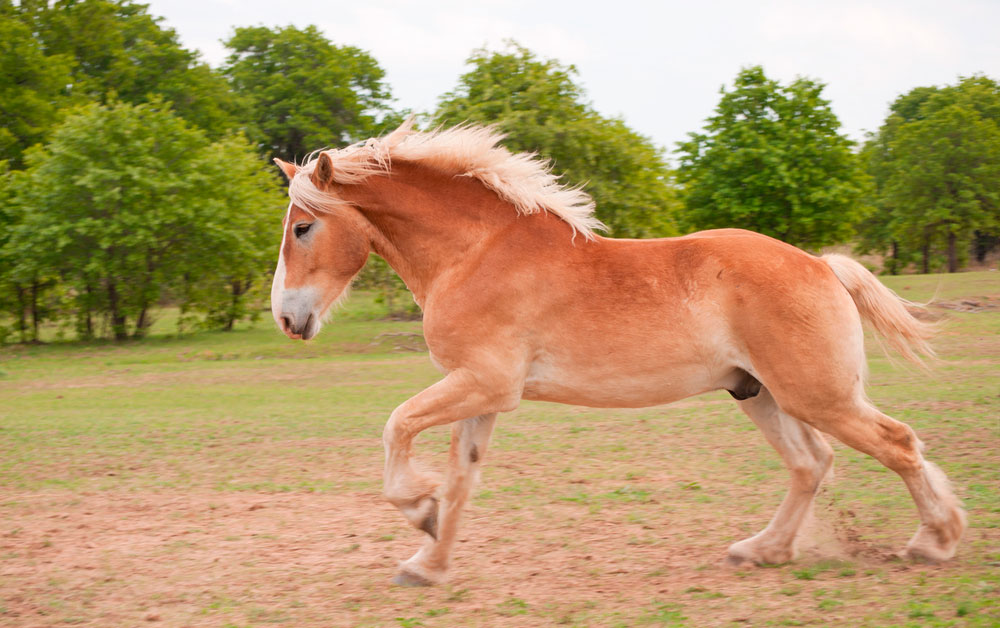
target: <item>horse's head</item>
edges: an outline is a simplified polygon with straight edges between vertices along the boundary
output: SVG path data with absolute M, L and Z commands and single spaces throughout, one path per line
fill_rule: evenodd
M 274 318 L 279 327 L 289 338 L 308 340 L 319 332 L 322 320 L 336 302 L 346 293 L 351 281 L 364 265 L 370 250 L 370 239 L 366 232 L 363 218 L 353 208 L 345 207 L 338 211 L 310 211 L 292 201 L 283 222 L 283 236 L 271 292 L 271 307 Z M 294 180 L 299 167 L 280 160 L 276 161 L 290 181 Z M 322 176 L 321 163 L 309 176 L 313 179 Z

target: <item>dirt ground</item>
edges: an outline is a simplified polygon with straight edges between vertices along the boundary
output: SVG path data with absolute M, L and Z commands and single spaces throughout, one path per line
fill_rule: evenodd
M 4 495 L 6 521 L 16 510 L 18 526 L 0 534 L 0 590 L 5 608 L 0 625 L 18 627 L 77 624 L 100 626 L 237 626 L 227 618 L 245 616 L 257 624 L 284 623 L 297 626 L 395 625 L 606 625 L 586 621 L 587 604 L 600 605 L 602 617 L 636 617 L 636 608 L 661 608 L 666 620 L 672 619 L 670 599 L 704 598 L 693 625 L 756 625 L 785 616 L 781 605 L 799 595 L 804 598 L 825 585 L 807 578 L 790 586 L 781 570 L 726 567 L 718 535 L 704 535 L 704 523 L 677 517 L 656 526 L 655 535 L 665 535 L 662 543 L 646 544 L 633 542 L 651 527 L 623 522 L 613 511 L 590 516 L 584 506 L 558 505 L 543 518 L 529 517 L 507 523 L 483 508 L 470 507 L 456 557 L 457 568 L 448 586 L 430 590 L 404 589 L 387 585 L 396 563 L 417 545 L 418 535 L 401 525 L 399 514 L 373 494 L 304 494 L 186 493 L 29 493 Z M 842 556 L 852 575 L 867 570 L 872 581 L 906 573 L 920 577 L 956 567 L 915 565 L 892 559 L 892 547 L 859 541 L 842 514 L 820 496 L 823 523 L 814 523 L 804 542 L 801 565 Z M 856 605 L 796 612 L 796 622 L 840 626 L 880 610 L 878 597 Z M 517 612 L 528 608 L 552 610 L 546 617 Z M 573 546 L 566 548 L 567 525 L 572 527 Z M 434 611 L 448 614 L 433 622 Z M 784 594 L 756 597 L 766 591 Z

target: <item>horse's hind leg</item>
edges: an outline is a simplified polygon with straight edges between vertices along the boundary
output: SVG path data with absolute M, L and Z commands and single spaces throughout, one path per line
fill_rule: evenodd
M 922 454 L 923 445 L 910 427 L 885 415 L 866 402 L 857 402 L 850 408 L 827 407 L 813 415 L 810 422 L 818 428 L 829 433 L 846 444 L 873 457 L 902 477 L 915 501 L 921 521 L 920 527 L 907 545 L 906 555 L 915 559 L 935 562 L 947 560 L 953 556 L 966 525 L 965 513 L 951 489 L 944 473 L 935 465 L 925 460 Z
M 740 407 L 762 431 L 766 438 L 779 453 L 791 474 L 791 485 L 787 494 L 767 527 L 757 535 L 736 543 L 729 548 L 729 561 L 736 564 L 746 561 L 762 564 L 774 564 L 786 562 L 794 558 L 796 537 L 809 512 L 819 485 L 832 466 L 833 450 L 815 429 L 783 412 L 778 406 L 767 389 L 762 389 L 756 396 L 740 402 Z
M 412 557 L 402 564 L 394 582 L 401 585 L 418 586 L 437 584 L 443 580 L 449 567 L 451 552 L 455 543 L 461 512 L 476 481 L 496 419 L 496 413 L 479 416 L 453 423 L 448 476 L 439 501 L 434 503 L 435 510 L 427 522 L 425 530 L 428 534 L 421 549 Z

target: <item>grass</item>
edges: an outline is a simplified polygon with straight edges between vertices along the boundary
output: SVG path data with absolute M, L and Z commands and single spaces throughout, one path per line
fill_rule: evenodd
M 47 345 L 0 347 L 0 626 L 141 624 L 435 626 L 514 625 L 694 625 L 988 626 L 1000 624 L 1000 432 L 1000 312 L 952 313 L 935 344 L 942 358 L 931 378 L 891 361 L 872 346 L 870 396 L 878 406 L 914 427 L 928 446 L 928 456 L 946 470 L 969 511 L 970 528 L 956 560 L 945 566 L 920 566 L 891 559 L 917 526 L 911 501 L 898 478 L 867 457 L 837 444 L 836 474 L 817 499 L 817 523 L 803 543 L 803 556 L 785 565 L 731 571 L 720 565 L 726 545 L 761 530 L 782 498 L 787 477 L 776 454 L 723 392 L 666 407 L 634 410 L 602 410 L 528 402 L 501 418 L 461 534 L 452 584 L 427 591 L 389 587 L 395 564 L 417 549 L 421 538 L 381 501 L 381 428 L 393 408 L 439 376 L 406 334 L 419 334 L 420 322 L 369 321 L 375 303 L 362 293 L 311 343 L 290 343 L 267 320 L 227 333 L 176 334 L 165 311 L 147 340 L 122 344 L 57 341 L 56 330 L 46 329 Z M 952 276 L 892 277 L 885 282 L 911 300 L 955 300 L 1000 294 L 997 273 L 969 273 Z M 447 427 L 421 436 L 417 451 L 434 467 L 444 464 Z

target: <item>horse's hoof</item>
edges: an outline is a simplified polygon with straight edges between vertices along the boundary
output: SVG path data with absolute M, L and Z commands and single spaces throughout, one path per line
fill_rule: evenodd
M 935 564 L 943 563 L 954 557 L 960 539 L 967 525 L 965 511 L 956 508 L 948 525 L 944 525 L 938 528 L 933 528 L 925 524 L 921 525 L 902 553 L 903 558 L 916 562 Z
M 392 579 L 392 583 L 398 586 L 413 587 L 424 587 L 433 586 L 434 583 L 423 577 L 408 571 L 402 570 Z
M 898 556 L 903 559 L 918 563 L 934 565 L 948 561 L 951 557 L 951 553 L 934 550 L 929 548 L 913 547 L 908 547 Z
M 729 548 L 726 563 L 731 566 L 741 566 L 745 564 L 750 564 L 758 566 L 777 565 L 788 563 L 794 559 L 794 549 L 785 547 L 760 547 L 764 544 L 759 542 L 753 543 L 753 537 L 734 544 Z

